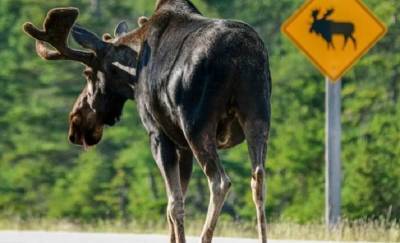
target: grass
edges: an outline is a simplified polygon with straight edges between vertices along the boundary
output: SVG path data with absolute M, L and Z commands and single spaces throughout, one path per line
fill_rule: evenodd
M 392 223 L 383 220 L 379 221 L 358 220 L 360 221 L 345 221 L 332 230 L 328 231 L 324 225 L 319 223 L 312 223 L 304 224 L 277 222 L 268 224 L 268 237 L 273 239 L 318 240 L 343 241 L 362 241 L 385 242 L 400 242 L 400 224 L 394 222 Z M 136 233 L 147 233 L 168 234 L 168 228 L 165 222 L 131 222 L 127 224 L 120 222 L 104 221 L 100 221 L 90 224 L 76 223 L 69 221 L 31 220 L 11 220 L 7 221 L 0 221 L 0 230 L 24 230 L 59 231 L 88 232 Z M 216 236 L 229 237 L 253 238 L 257 237 L 255 225 L 247 222 L 235 222 L 222 220 L 218 225 L 216 232 Z M 186 231 L 188 235 L 199 235 L 201 230 L 202 222 L 198 221 L 188 221 Z

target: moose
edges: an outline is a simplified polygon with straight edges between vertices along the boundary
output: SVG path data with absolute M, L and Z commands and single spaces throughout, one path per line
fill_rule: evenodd
M 207 216 L 201 235 L 201 242 L 210 243 L 225 199 L 231 184 L 217 153 L 218 149 L 229 149 L 247 140 L 252 169 L 251 176 L 251 188 L 256 210 L 260 242 L 267 242 L 265 207 L 265 165 L 271 113 L 270 103 L 271 91 L 271 80 L 267 52 L 263 42 L 255 30 L 243 22 L 219 19 L 205 18 L 190 0 L 157 0 L 154 15 L 139 20 L 139 27 L 130 32 L 126 22 L 122 22 L 116 27 L 114 37 L 106 33 L 102 38 L 75 23 L 79 14 L 78 9 L 70 7 L 53 9 L 48 13 L 41 30 L 30 23 L 24 24 L 24 31 L 36 40 L 36 53 L 46 60 L 70 60 L 85 64 L 84 74 L 87 84 L 77 99 L 69 116 L 69 139 L 72 143 L 86 147 L 93 146 L 100 142 L 104 126 L 113 126 L 120 118 L 125 103 L 129 100 L 135 101 L 143 124 L 149 135 L 151 151 L 165 181 L 168 197 L 167 218 L 170 228 L 170 243 L 185 243 L 184 222 L 184 202 L 192 172 L 193 158 L 197 160 L 208 180 L 210 192 L 210 198 Z M 71 49 L 67 43 L 70 34 L 84 50 Z
M 332 8 L 326 11 L 322 18 L 318 19 L 319 14 L 321 10 L 317 9 L 312 11 L 313 22 L 309 31 L 311 33 L 316 33 L 317 35 L 321 35 L 323 39 L 327 42 L 328 48 L 336 49 L 333 42 L 333 35 L 342 35 L 344 38 L 344 43 L 343 48 L 344 50 L 350 38 L 354 44 L 354 48 L 357 49 L 357 42 L 354 36 L 355 28 L 354 24 L 349 22 L 337 22 L 327 19 L 336 11 Z

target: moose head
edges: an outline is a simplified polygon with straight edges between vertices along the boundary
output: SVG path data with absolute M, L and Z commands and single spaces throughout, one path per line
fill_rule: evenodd
M 334 13 L 334 9 L 332 8 L 330 9 L 328 9 L 322 17 L 323 18 L 318 18 L 320 13 L 320 10 L 318 9 L 313 10 L 312 13 L 313 22 L 311 25 L 309 32 L 311 33 L 315 32 L 319 33 L 318 32 L 321 27 L 321 25 L 328 23 L 327 21 L 328 17 L 329 17 Z
M 132 41 L 129 46 L 117 41 L 128 33 L 128 27 L 126 22 L 122 22 L 115 28 L 115 38 L 108 36 L 101 39 L 95 34 L 81 27 L 74 24 L 79 14 L 79 10 L 75 8 L 59 8 L 50 10 L 43 24 L 44 30 L 40 30 L 30 23 L 24 23 L 24 31 L 36 40 L 36 53 L 45 60 L 69 60 L 79 62 L 85 65 L 84 73 L 87 83 L 74 105 L 69 117 L 69 142 L 87 147 L 97 144 L 101 140 L 103 129 L 105 125 L 113 126 L 120 118 L 124 104 L 129 99 L 133 99 L 136 76 L 135 70 L 137 62 L 139 44 Z M 67 43 L 70 32 L 75 41 L 83 47 L 86 51 L 71 49 Z M 48 48 L 49 43 L 54 49 Z

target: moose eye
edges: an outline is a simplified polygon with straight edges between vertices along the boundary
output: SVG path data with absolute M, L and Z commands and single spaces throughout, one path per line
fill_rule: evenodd
M 89 69 L 85 69 L 83 72 L 84 76 L 88 79 L 90 79 L 93 75 L 93 71 Z

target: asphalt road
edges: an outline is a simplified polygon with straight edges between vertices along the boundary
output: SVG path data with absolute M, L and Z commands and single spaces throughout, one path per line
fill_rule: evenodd
M 168 237 L 160 235 L 145 235 L 123 234 L 84 233 L 48 232 L 26 232 L 4 231 L 0 231 L 0 243 L 168 243 Z M 215 238 L 213 243 L 258 243 L 258 240 L 244 239 L 222 238 Z M 278 241 L 270 240 L 269 243 L 296 243 L 294 242 L 312 243 L 312 241 Z M 188 243 L 198 243 L 200 239 L 193 237 L 188 237 Z

